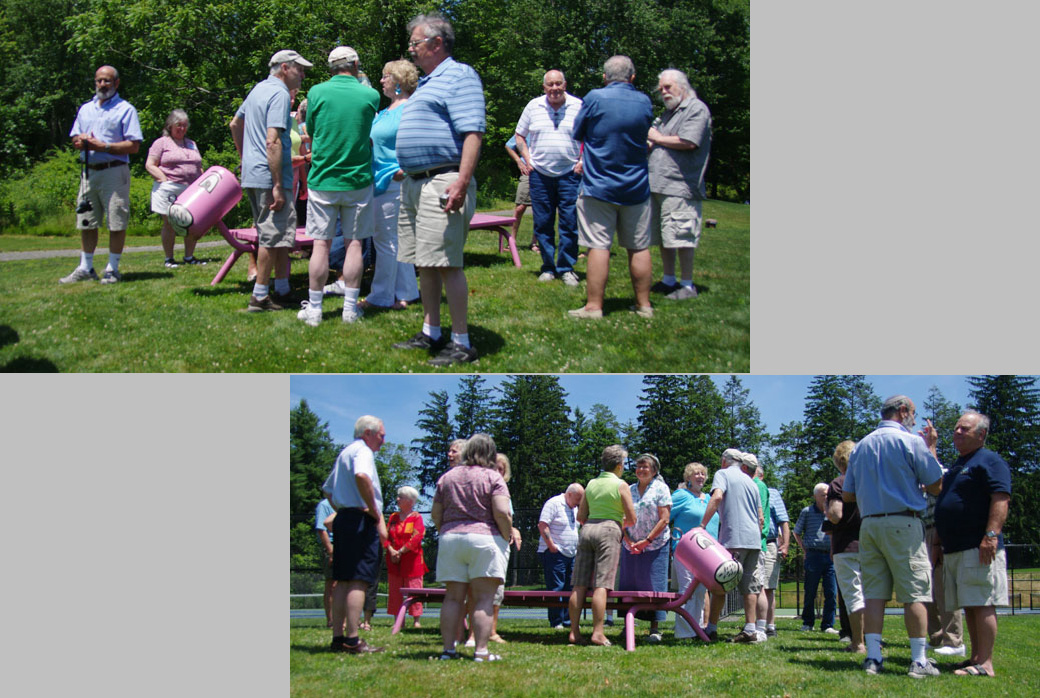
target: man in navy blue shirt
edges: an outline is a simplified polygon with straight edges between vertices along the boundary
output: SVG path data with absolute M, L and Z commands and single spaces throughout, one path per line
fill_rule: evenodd
M 827 483 L 817 483 L 813 489 L 814 504 L 806 507 L 801 511 L 793 531 L 795 539 L 804 552 L 805 594 L 802 616 L 803 623 L 802 631 L 812 631 L 815 620 L 815 603 L 817 587 L 823 583 L 824 605 L 821 620 L 821 630 L 833 634 L 839 632 L 833 627 L 836 606 L 837 586 L 835 573 L 830 554 L 831 541 L 830 533 L 823 531 L 826 508 L 826 499 L 828 488 Z
M 627 56 L 614 56 L 604 63 L 604 88 L 593 90 L 587 94 L 575 121 L 573 133 L 574 139 L 584 143 L 582 184 L 577 203 L 579 243 L 589 249 L 587 263 L 587 303 L 581 308 L 569 311 L 570 316 L 576 318 L 601 318 L 612 242 L 616 230 L 619 244 L 628 251 L 629 267 L 636 303 L 631 309 L 642 317 L 652 317 L 653 311 L 649 299 L 652 265 L 650 253 L 650 194 L 647 149 L 647 137 L 654 115 L 649 97 L 634 88 L 635 68 Z
M 1001 457 L 984 447 L 990 424 L 989 417 L 970 410 L 961 416 L 955 427 L 953 440 L 960 456 L 945 475 L 935 510 L 935 526 L 942 545 L 946 608 L 964 607 L 971 643 L 971 657 L 967 666 L 954 672 L 959 675 L 994 675 L 992 657 L 997 630 L 996 606 L 1008 606 L 1008 591 L 1005 550 L 1001 531 L 1007 517 L 1011 490 L 1010 468 Z

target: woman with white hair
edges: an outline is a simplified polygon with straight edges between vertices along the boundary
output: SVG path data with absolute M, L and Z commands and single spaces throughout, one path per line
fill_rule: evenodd
M 404 486 L 398 489 L 397 496 L 398 511 L 391 514 L 387 523 L 388 539 L 384 545 L 387 551 L 388 593 L 387 611 L 392 616 L 396 616 L 402 604 L 401 588 L 423 588 L 423 576 L 428 570 L 423 558 L 422 545 L 425 529 L 422 516 L 413 510 L 420 494 L 414 487 Z M 419 619 L 423 611 L 422 604 L 417 602 L 410 605 L 408 611 L 413 619 L 413 627 L 417 628 L 421 627 Z

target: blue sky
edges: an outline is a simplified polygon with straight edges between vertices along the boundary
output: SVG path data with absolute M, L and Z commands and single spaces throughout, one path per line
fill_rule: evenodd
M 459 376 L 421 375 L 394 375 L 294 375 L 290 377 L 289 406 L 294 408 L 303 398 L 323 420 L 328 421 L 334 440 L 345 444 L 352 440 L 353 423 L 361 414 L 373 414 L 383 419 L 390 442 L 407 444 L 421 435 L 415 424 L 420 410 L 433 390 L 445 390 L 453 400 L 459 386 Z M 617 375 L 562 375 L 559 380 L 568 395 L 567 401 L 571 408 L 580 407 L 586 414 L 594 403 L 606 404 L 622 422 L 637 419 L 639 396 L 642 390 L 642 374 Z M 739 377 L 760 411 L 768 431 L 775 433 L 782 423 L 802 419 L 806 389 L 814 376 L 748 375 Z M 866 376 L 881 399 L 903 392 L 920 404 L 924 402 L 931 386 L 938 386 L 947 399 L 964 407 L 968 401 L 968 385 L 964 376 L 941 375 L 937 376 Z M 504 375 L 485 376 L 488 387 L 499 386 L 505 379 Z M 722 375 L 712 377 L 721 389 L 729 376 Z

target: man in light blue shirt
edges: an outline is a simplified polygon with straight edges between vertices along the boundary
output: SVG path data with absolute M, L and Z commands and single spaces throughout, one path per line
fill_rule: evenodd
M 120 97 L 117 91 L 120 83 L 118 73 L 114 67 L 105 65 L 97 69 L 95 76 L 96 96 L 80 108 L 70 133 L 73 146 L 82 152 L 81 160 L 84 164 L 77 201 L 77 226 L 81 233 L 81 261 L 74 271 L 58 281 L 63 284 L 99 279 L 93 268 L 93 258 L 98 239 L 98 229 L 102 218 L 106 218 L 110 236 L 108 265 L 100 281 L 105 285 L 121 281 L 118 265 L 124 245 L 129 213 L 129 192 L 130 186 L 129 155 L 137 153 L 143 137 L 135 108 Z
M 867 652 L 863 667 L 868 675 L 882 672 L 881 641 L 885 605 L 895 589 L 896 600 L 904 604 L 904 617 L 912 653 L 909 675 L 914 678 L 938 675 L 938 670 L 926 660 L 927 620 L 925 603 L 931 601 L 931 568 L 920 518 L 926 508 L 925 491 L 936 496 L 941 489 L 942 469 L 936 458 L 937 433 L 931 422 L 916 436 L 911 430 L 917 422 L 914 402 L 904 395 L 889 397 L 882 405 L 880 425 L 856 445 L 849 458 L 842 497 L 845 502 L 857 502 L 862 520 L 859 540 L 861 569 L 865 601 L 864 630 Z

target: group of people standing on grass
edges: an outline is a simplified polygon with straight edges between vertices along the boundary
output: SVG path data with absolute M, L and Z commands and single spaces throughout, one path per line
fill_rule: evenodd
M 327 56 L 330 79 L 313 87 L 298 112 L 290 111 L 306 71 L 315 65 L 293 50 L 280 50 L 270 57 L 268 77 L 254 86 L 229 124 L 242 164 L 241 183 L 257 229 L 258 251 L 249 271 L 253 286 L 247 311 L 281 310 L 293 301 L 288 280 L 288 252 L 295 246 L 300 175 L 306 169 L 306 234 L 314 240 L 308 271 L 308 292 L 297 317 L 311 327 L 323 322 L 325 295 L 342 296 L 342 321 L 353 324 L 369 309 L 400 309 L 421 300 L 424 314 L 420 331 L 392 348 L 432 352 L 432 366 L 474 362 L 478 356 L 468 333 L 468 287 L 462 252 L 476 203 L 475 171 L 486 126 L 483 84 L 472 67 L 454 60 L 455 29 L 440 13 L 418 15 L 407 25 L 410 60 L 386 63 L 379 83 L 390 105 L 379 112 L 380 94 L 364 80 L 356 50 L 340 45 Z M 699 243 L 705 176 L 711 141 L 711 115 L 680 70 L 664 70 L 657 85 L 666 110 L 655 120 L 649 97 L 634 88 L 635 68 L 629 57 L 618 55 L 603 63 L 604 88 L 591 90 L 583 100 L 567 93 L 563 71 L 545 72 L 542 95 L 528 103 L 515 128 L 517 163 L 530 180 L 535 233 L 542 259 L 540 281 L 559 279 L 571 287 L 581 283 L 574 269 L 579 243 L 588 248 L 585 306 L 568 312 L 574 318 L 601 318 L 613 236 L 627 250 L 637 315 L 652 318 L 650 244 L 661 244 L 664 278 L 652 288 L 680 301 L 698 295 L 692 280 L 693 254 Z M 129 209 L 129 155 L 138 151 L 142 138 L 135 108 L 117 95 L 118 74 L 110 65 L 96 71 L 97 97 L 81 107 L 71 134 L 84 164 L 76 223 L 82 233 L 81 263 L 61 283 L 98 280 L 92 263 L 100 221 L 107 216 L 111 252 L 101 283 L 117 283 Z M 187 135 L 188 115 L 178 108 L 168 117 L 162 135 L 150 148 L 146 168 L 155 180 L 151 209 L 161 216 L 166 268 L 203 263 L 193 255 L 199 233 L 188 235 L 183 262 L 174 260 L 174 231 L 166 217 L 171 203 L 201 172 L 201 154 Z M 374 239 L 377 256 L 371 294 L 359 299 L 363 270 L 362 240 Z M 451 323 L 450 333 L 441 330 L 441 292 L 446 294 Z M 329 280 L 330 259 L 344 258 L 336 278 Z M 553 230 L 559 212 L 559 246 Z M 679 257 L 681 277 L 676 278 L 675 257 Z

